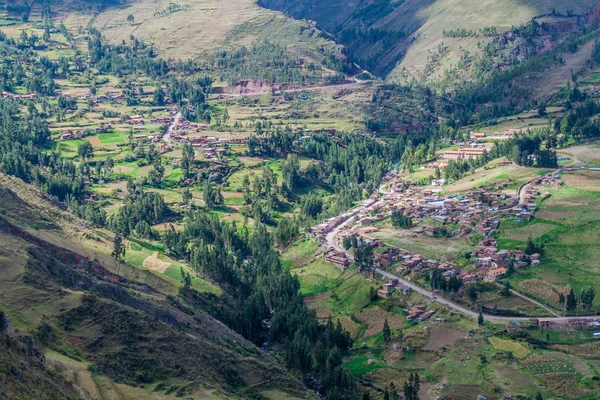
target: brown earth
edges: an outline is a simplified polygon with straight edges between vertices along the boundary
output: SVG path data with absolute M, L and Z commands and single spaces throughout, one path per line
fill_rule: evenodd
M 458 340 L 459 340 L 465 336 L 462 332 L 452 329 L 441 326 L 436 326 L 431 329 L 428 342 L 422 350 L 432 350 L 436 351 L 440 350 L 444 347 L 447 349 L 452 349 Z

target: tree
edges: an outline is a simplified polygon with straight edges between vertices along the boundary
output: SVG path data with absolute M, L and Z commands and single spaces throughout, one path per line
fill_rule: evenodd
M 476 286 L 474 285 L 468 285 L 467 290 L 467 294 L 468 296 L 474 304 L 476 302 L 478 295 L 478 291 Z
M 536 400 L 544 400 L 540 392 L 537 392 L 535 399 Z
M 388 322 L 387 317 L 384 322 L 383 329 L 383 336 L 384 342 L 388 343 L 390 341 L 391 337 L 391 331 Z
M 588 309 L 592 307 L 595 296 L 595 291 L 593 287 L 588 288 L 587 290 L 583 289 L 580 298 L 582 304 L 584 308 L 588 308 Z
M 158 106 L 161 106 L 165 104 L 165 93 L 162 87 L 158 86 L 155 90 L 154 92 L 153 99 L 154 104 Z
M 121 232 L 117 232 L 114 237 L 113 244 L 113 250 L 112 255 L 118 262 L 122 262 L 122 258 L 123 258 L 126 252 L 126 250 L 122 243 L 123 239 L 123 236 Z
M 563 293 L 559 293 L 559 305 L 560 303 L 562 307 L 563 306 L 565 305 L 565 295 Z
M 182 151 L 181 168 L 184 173 L 184 178 L 188 179 L 191 175 L 194 162 L 195 154 L 193 147 L 189 144 L 184 144 Z
M 78 155 L 84 160 L 88 158 L 93 152 L 93 148 L 90 142 L 86 140 L 84 140 L 78 147 Z
M 349 236 L 344 236 L 343 241 L 342 239 L 342 244 L 345 250 L 347 250 L 351 248 L 352 244 L 352 242 Z
M 283 181 L 292 192 L 295 189 L 299 179 L 300 173 L 300 165 L 299 160 L 297 155 L 293 154 L 288 154 L 287 158 L 282 164 L 282 171 Z
M 189 188 L 185 187 L 183 192 L 182 195 L 182 200 L 183 204 L 188 205 L 190 202 L 193 196 L 192 193 Z
M 184 290 L 188 290 L 191 288 L 192 280 L 190 275 L 189 272 L 186 272 L 183 267 L 180 267 L 180 271 L 184 285 Z
M 412 227 L 413 223 L 412 219 L 410 216 L 406 216 L 402 213 L 396 210 L 395 209 L 392 213 L 391 217 L 392 225 L 396 228 L 408 229 Z
M 511 290 L 510 284 L 509 282 L 505 282 L 502 289 L 500 293 L 502 296 L 507 297 L 511 295 L 510 288 Z
M 134 18 L 135 19 L 133 14 L 129 13 L 131 14 L 128 14 L 127 19 L 128 22 L 134 22 Z
M 371 302 L 376 301 L 378 297 L 377 290 L 373 287 L 371 286 L 369 289 L 369 298 Z
M 537 112 L 538 112 L 538 116 L 543 117 L 547 114 L 546 106 L 545 104 L 541 104 L 538 109 Z
M 419 400 L 418 393 L 420 389 L 420 378 L 417 372 L 413 374 L 412 371 L 409 375 L 408 381 L 404 385 L 404 396 L 405 400 Z
M 482 313 L 482 312 L 481 310 L 478 316 L 478 325 L 481 326 L 484 324 L 484 317 Z
M 247 174 L 243 176 L 242 185 L 242 191 L 244 200 L 246 204 L 251 204 L 252 202 L 252 193 L 250 187 L 250 180 L 248 175 Z
M 566 300 L 566 304 L 567 310 L 572 311 L 576 310 L 577 306 L 577 299 L 574 292 L 573 288 L 571 288 L 569 293 L 567 296 Z
M 355 262 L 359 271 L 363 271 L 365 270 L 369 271 L 373 269 L 374 265 L 373 254 L 373 247 L 362 239 L 361 239 L 357 247 L 356 247 L 354 256 Z
M 543 250 L 543 246 L 537 246 L 531 237 L 529 237 L 527 243 L 525 251 L 525 253 L 529 255 L 539 253 L 537 254 L 542 254 Z
M 216 205 L 223 204 L 224 200 L 220 189 L 214 186 L 214 184 L 208 180 L 206 180 L 203 187 L 203 199 L 207 208 L 212 208 Z

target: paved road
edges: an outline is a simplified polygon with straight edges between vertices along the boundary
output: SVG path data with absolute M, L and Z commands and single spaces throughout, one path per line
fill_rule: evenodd
M 182 117 L 182 116 L 181 112 L 178 112 L 175 116 L 171 123 L 169 125 L 166 131 L 162 138 L 165 143 L 170 143 L 171 139 L 171 134 L 175 127 L 176 126 L 177 126 L 180 121 Z
M 375 272 L 389 279 L 395 279 L 424 296 L 445 306 L 453 309 L 469 317 L 477 318 L 479 313 L 465 308 L 446 299 L 442 296 L 426 290 L 410 282 L 391 273 L 382 270 L 378 268 L 374 268 Z M 341 252 L 344 252 L 350 260 L 354 259 L 353 255 L 347 251 L 338 243 L 337 238 L 339 231 L 346 227 L 354 224 L 354 217 L 351 217 L 333 229 L 326 236 L 326 240 L 329 246 Z M 488 321 L 507 322 L 515 322 L 533 317 L 509 317 L 484 314 L 484 319 Z M 565 323 L 570 318 L 593 319 L 597 319 L 599 316 L 590 316 L 560 317 L 547 318 L 557 323 Z M 546 307 L 535 301 L 534 301 L 523 295 L 515 292 L 517 295 L 545 308 Z M 373 204 L 376 206 L 381 204 L 384 200 L 380 200 Z M 353 210 L 356 212 L 365 206 L 360 206 Z M 546 318 L 548 317 L 537 317 L 540 318 Z
M 524 205 L 525 203 L 525 196 L 524 196 L 527 190 L 532 186 L 534 186 L 534 182 L 538 180 L 543 177 L 536 177 L 521 186 L 517 194 L 519 201 L 518 205 Z M 562 167 L 558 169 L 543 176 L 551 175 L 554 175 L 562 171 Z

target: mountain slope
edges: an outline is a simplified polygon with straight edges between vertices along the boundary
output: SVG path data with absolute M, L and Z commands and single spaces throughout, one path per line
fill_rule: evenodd
M 87 362 L 95 380 L 105 380 L 128 387 L 140 386 L 170 395 L 185 395 L 192 398 L 205 397 L 214 392 L 220 397 L 242 397 L 246 393 L 275 389 L 300 397 L 308 396 L 305 387 L 274 360 L 210 315 L 211 307 L 230 307 L 227 297 L 198 293 L 194 308 L 183 299 L 161 293 L 167 283 L 158 276 L 109 261 L 106 233 L 87 228 L 86 224 L 59 209 L 36 189 L 15 178 L 0 174 L 0 305 L 11 325 L 9 333 L 23 342 L 33 335 L 38 346 L 50 348 L 71 362 L 57 362 L 73 376 L 72 362 Z M 64 387 L 61 379 L 53 380 L 50 371 L 37 364 L 26 371 L 56 388 Z M 66 398 L 71 395 L 55 395 L 43 386 L 37 386 L 51 398 Z M 18 396 L 21 392 L 9 385 L 7 397 Z
M 120 5 L 107 6 L 96 12 L 73 12 L 74 6 L 57 4 L 53 6 L 53 10 L 58 17 L 64 20 L 65 25 L 74 31 L 81 27 L 93 27 L 101 31 L 110 42 L 117 44 L 133 35 L 137 38 L 153 45 L 162 58 L 185 59 L 198 57 L 205 58 L 220 50 L 234 50 L 267 40 L 314 62 L 322 62 L 326 57 L 345 58 L 341 53 L 341 47 L 315 27 L 313 23 L 292 20 L 280 13 L 257 6 L 253 0 L 229 0 L 225 1 L 205 0 L 191 0 L 183 2 L 176 2 L 168 0 L 129 0 Z
M 477 51 L 479 43 L 489 42 L 491 38 L 481 34 L 480 30 L 494 28 L 496 32 L 501 33 L 530 21 L 533 17 L 549 14 L 554 10 L 558 13 L 581 15 L 598 4 L 597 0 L 583 0 L 566 4 L 555 0 L 538 0 L 534 1 L 512 0 L 373 0 L 348 2 L 337 0 L 332 0 L 325 3 L 317 0 L 300 1 L 296 0 L 260 0 L 260 4 L 268 8 L 282 11 L 295 18 L 314 20 L 324 29 L 334 34 L 339 41 L 347 47 L 354 58 L 378 75 L 398 80 L 407 73 L 411 76 L 417 76 L 425 70 L 440 46 L 447 47 L 442 61 L 437 67 L 438 73 L 458 62 L 464 50 Z M 473 31 L 473 35 L 449 38 L 448 32 L 460 30 Z

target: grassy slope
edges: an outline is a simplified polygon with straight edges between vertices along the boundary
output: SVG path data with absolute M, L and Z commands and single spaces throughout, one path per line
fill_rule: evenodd
M 165 294 L 177 294 L 178 279 L 156 275 L 127 264 L 119 266 L 109 260 L 106 233 L 87 228 L 85 223 L 56 208 L 35 189 L 16 179 L 0 175 L 0 309 L 4 309 L 16 336 L 35 334 L 38 345 L 46 345 L 69 359 L 56 360 L 65 370 L 65 375 L 72 381 L 85 383 L 84 389 L 108 393 L 100 399 L 113 398 L 112 392 L 120 393 L 120 398 L 147 398 L 142 389 L 206 399 L 208 386 L 220 393 L 219 397 L 229 397 L 235 389 L 251 384 L 257 391 L 275 389 L 303 397 L 306 389 L 277 363 L 203 310 L 221 302 L 222 297 L 211 294 L 197 294 L 193 311 L 182 298 Z M 92 374 L 83 373 L 68 360 L 90 363 Z M 201 290 L 213 291 L 213 289 L 197 282 Z M 8 396 L 21 393 L 11 387 Z M 140 384 L 144 382 L 143 389 L 131 388 Z M 42 323 L 48 328 L 38 331 Z M 225 299 L 222 306 L 230 307 Z
M 309 23 L 291 20 L 280 13 L 260 8 L 251 0 L 231 0 L 225 1 L 203 0 L 192 0 L 179 4 L 189 6 L 182 10 L 162 16 L 155 16 L 155 13 L 165 10 L 172 1 L 166 0 L 132 0 L 127 6 L 108 8 L 96 16 L 88 14 L 74 13 L 66 13 L 65 24 L 71 29 L 89 24 L 102 31 L 106 38 L 113 42 L 118 43 L 132 35 L 153 45 L 164 58 L 194 58 L 202 54 L 212 54 L 217 50 L 228 49 L 237 49 L 243 45 L 249 46 L 256 41 L 267 40 L 285 46 L 289 46 L 289 50 L 314 59 L 319 59 L 319 46 L 337 52 L 337 45 L 325 37 Z M 134 22 L 128 22 L 126 18 L 130 13 L 135 17 Z

